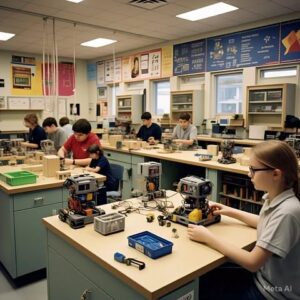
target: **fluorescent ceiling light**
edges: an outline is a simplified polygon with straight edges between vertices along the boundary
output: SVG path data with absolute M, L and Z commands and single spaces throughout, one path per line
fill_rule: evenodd
M 198 20 L 207 18 L 225 13 L 236 10 L 239 8 L 225 3 L 223 2 L 219 2 L 214 4 L 194 10 L 181 14 L 177 15 L 176 17 L 184 19 L 191 21 L 196 21 Z
M 85 0 L 67 0 L 67 1 L 75 3 L 79 3 Z
M 10 39 L 16 35 L 12 33 L 0 32 L 0 41 L 6 41 Z
M 80 44 L 83 46 L 89 47 L 93 47 L 95 48 L 104 46 L 117 42 L 116 40 L 107 39 L 103 38 L 99 38 L 92 40 L 91 40 Z

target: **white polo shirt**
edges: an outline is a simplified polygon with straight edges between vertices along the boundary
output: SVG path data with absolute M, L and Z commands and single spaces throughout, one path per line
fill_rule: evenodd
M 256 245 L 273 253 L 262 268 L 255 274 L 255 284 L 264 296 L 268 299 L 300 299 L 300 200 L 294 195 L 293 188 L 285 191 L 276 197 L 270 202 L 268 198 L 268 194 L 264 194 L 265 202 L 261 210 L 257 230 L 257 240 Z

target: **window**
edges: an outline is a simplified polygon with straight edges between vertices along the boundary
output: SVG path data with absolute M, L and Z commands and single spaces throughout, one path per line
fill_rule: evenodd
M 157 116 L 161 116 L 164 114 L 169 114 L 170 112 L 170 82 L 168 81 L 155 81 L 154 83 L 154 87 L 155 107 L 155 113 Z
M 260 73 L 260 77 L 263 78 L 272 78 L 287 77 L 296 76 L 297 74 L 297 68 L 295 67 L 286 67 L 282 68 L 270 69 L 261 70 Z
M 242 112 L 242 73 L 234 73 L 236 74 L 216 75 L 216 108 L 217 106 L 216 113 L 219 114 L 237 114 Z

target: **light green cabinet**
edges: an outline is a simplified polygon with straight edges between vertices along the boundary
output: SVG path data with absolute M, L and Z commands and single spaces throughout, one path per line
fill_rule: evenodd
M 56 213 L 58 209 L 62 208 L 63 195 L 62 188 L 56 188 L 52 189 L 36 191 L 9 195 L 0 190 L 0 260 L 13 279 L 29 273 L 42 269 L 46 267 L 45 250 L 45 232 L 43 229 L 42 218 Z

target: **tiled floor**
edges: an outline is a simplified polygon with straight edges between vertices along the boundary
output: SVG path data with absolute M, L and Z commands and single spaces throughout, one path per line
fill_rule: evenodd
M 1 270 L 0 271 L 0 300 L 47 300 L 47 283 L 46 279 L 43 279 L 37 282 L 30 284 L 24 286 L 20 288 L 14 289 L 3 274 Z

